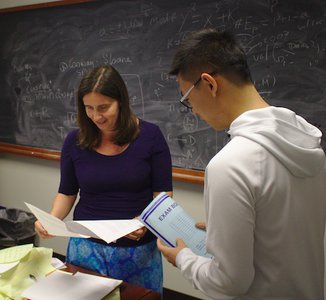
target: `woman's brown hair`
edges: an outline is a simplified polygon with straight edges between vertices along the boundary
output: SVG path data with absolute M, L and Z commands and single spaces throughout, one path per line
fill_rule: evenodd
M 77 119 L 80 130 L 79 133 L 79 145 L 84 148 L 93 149 L 99 146 L 101 142 L 101 135 L 100 131 L 90 118 L 87 116 L 83 101 L 83 97 L 88 93 L 95 92 L 114 99 L 118 101 L 119 109 L 119 114 L 117 120 L 115 129 L 116 133 L 113 142 L 116 144 L 121 146 L 129 143 L 136 139 L 139 133 L 139 128 L 136 117 L 131 110 L 129 103 L 129 95 L 125 84 L 122 78 L 116 69 L 111 66 L 101 66 L 89 71 L 82 79 L 79 86 L 77 97 L 77 108 L 78 112 Z

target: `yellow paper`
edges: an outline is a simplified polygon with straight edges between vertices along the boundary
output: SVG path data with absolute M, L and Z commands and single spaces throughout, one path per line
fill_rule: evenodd
M 118 287 L 115 289 L 108 295 L 104 298 L 102 299 L 105 300 L 120 300 L 120 288 Z
M 52 249 L 40 247 L 37 247 L 30 249 L 29 253 L 28 253 L 20 259 L 19 264 L 13 268 L 3 273 L 0 279 L 0 300 L 4 300 L 10 298 L 17 300 L 22 300 L 21 294 L 23 290 L 24 290 L 34 283 L 33 279 L 31 279 L 30 274 L 36 278 L 47 274 L 55 270 L 51 264 L 52 253 Z
M 33 247 L 33 244 L 24 244 L 26 245 L 21 245 L 7 248 L 0 250 L 0 264 L 9 263 L 15 262 L 21 259 L 30 252 L 30 251 Z

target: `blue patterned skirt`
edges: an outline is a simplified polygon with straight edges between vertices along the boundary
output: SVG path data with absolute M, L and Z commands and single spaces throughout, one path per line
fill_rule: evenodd
M 162 260 L 161 254 L 158 250 L 156 244 L 156 240 L 146 244 L 135 247 L 113 247 L 82 238 L 70 238 L 67 251 L 66 262 L 95 271 L 99 273 L 113 278 L 118 279 L 147 288 L 162 294 L 163 277 Z

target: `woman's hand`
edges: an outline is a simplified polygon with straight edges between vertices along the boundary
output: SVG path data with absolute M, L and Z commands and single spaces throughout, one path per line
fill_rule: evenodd
M 40 237 L 44 239 L 48 239 L 53 237 L 55 237 L 47 232 L 47 231 L 38 220 L 34 223 L 34 227 L 36 232 Z
M 62 220 L 68 215 L 74 204 L 76 199 L 77 195 L 67 195 L 59 193 L 58 193 L 55 197 L 53 201 L 52 208 L 50 214 Z M 44 239 L 48 239 L 53 237 L 55 237 L 47 232 L 47 231 L 38 220 L 34 223 L 34 227 L 36 232 L 40 237 Z
M 125 236 L 125 237 L 130 239 L 133 240 L 138 241 L 146 234 L 147 230 L 147 228 L 146 227 L 142 227 L 132 232 Z

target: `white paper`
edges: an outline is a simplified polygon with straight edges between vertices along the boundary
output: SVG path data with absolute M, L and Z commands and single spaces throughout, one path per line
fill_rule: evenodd
M 67 227 L 72 231 L 77 232 L 88 235 L 92 234 L 97 236 L 108 243 L 110 243 L 144 226 L 138 219 L 129 219 L 127 220 L 109 220 L 87 221 L 69 221 L 66 223 Z
M 49 233 L 55 236 L 80 237 L 86 238 L 91 237 L 101 239 L 108 243 L 110 243 L 140 228 L 144 226 L 138 219 L 116 220 L 97 220 L 75 221 L 69 221 L 65 222 L 34 206 L 25 202 L 26 205 Z
M 68 230 L 64 222 L 58 218 L 53 216 L 46 212 L 30 204 L 25 202 L 26 205 L 35 216 L 40 222 L 44 228 L 48 231 L 49 234 L 56 236 L 77 237 L 86 237 L 74 232 Z
M 35 300 L 45 300 L 43 299 L 52 300 L 72 300 L 70 299 L 79 300 L 100 300 L 122 283 L 122 281 L 78 272 L 74 275 L 72 275 L 66 272 L 56 271 L 49 275 L 38 279 L 38 281 L 24 291 L 21 296 Z
M 59 259 L 55 257 L 52 257 L 51 260 L 51 265 L 56 269 L 61 269 L 66 267 L 65 263 L 63 262 Z

